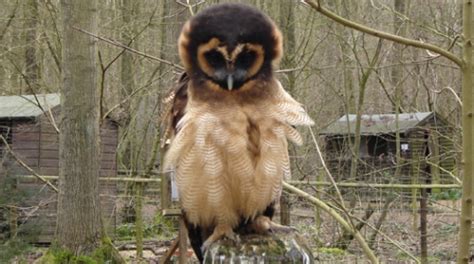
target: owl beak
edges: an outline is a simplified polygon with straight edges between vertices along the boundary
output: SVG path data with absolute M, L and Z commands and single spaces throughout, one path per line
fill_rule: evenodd
M 233 76 L 234 75 L 230 74 L 228 75 L 227 76 L 227 87 L 230 92 L 233 88 L 234 81 Z

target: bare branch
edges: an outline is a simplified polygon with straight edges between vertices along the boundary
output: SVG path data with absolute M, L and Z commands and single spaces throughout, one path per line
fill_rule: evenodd
M 189 11 L 192 16 L 196 15 L 195 14 L 194 10 L 192 9 L 195 7 L 205 2 L 205 0 L 202 0 L 194 4 L 192 4 L 191 5 L 190 0 L 186 0 L 186 3 L 184 3 L 178 0 L 176 0 L 176 3 L 181 5 L 187 8 L 188 8 Z
M 18 0 L 17 0 L 15 4 L 15 5 L 14 9 L 9 17 L 7 22 L 0 35 L 0 40 L 2 40 L 5 35 L 6 31 L 7 31 L 16 15 L 16 14 L 18 7 Z
M 297 68 L 294 68 L 282 69 L 274 71 L 277 73 L 287 73 L 292 72 L 299 71 L 303 69 L 303 67 L 295 67 Z
M 112 107 L 104 114 L 103 113 L 102 119 L 104 119 L 116 109 L 118 108 L 134 97 L 137 93 L 149 87 L 153 82 L 151 79 L 143 86 L 138 88 L 131 93 L 125 98 L 117 104 Z M 164 76 L 170 72 L 168 71 L 167 71 L 157 78 L 159 79 L 163 77 L 161 76 Z
M 124 49 L 130 52 L 140 55 L 149 59 L 161 62 L 171 66 L 180 70 L 184 70 L 184 68 L 183 67 L 179 65 L 164 59 L 156 57 L 134 49 L 129 47 L 126 45 L 117 41 L 108 38 L 102 37 L 82 29 L 76 27 L 72 27 L 76 30 L 83 33 L 93 37 L 110 44 Z
M 447 50 L 439 47 L 435 45 L 426 43 L 419 41 L 394 35 L 386 32 L 377 30 L 354 22 L 344 18 L 326 9 L 320 5 L 319 1 L 317 3 L 312 0 L 301 0 L 305 3 L 312 7 L 313 9 L 327 17 L 345 26 L 368 34 L 376 37 L 393 41 L 402 44 L 406 45 L 420 48 L 428 50 L 436 53 L 450 60 L 456 64 L 460 67 L 464 66 L 463 65 L 463 60 Z
M 315 135 L 311 127 L 309 127 L 310 134 L 311 136 L 320 160 L 323 167 L 332 185 L 336 191 L 337 196 L 340 201 L 339 202 L 344 210 L 347 211 L 344 207 L 344 200 L 336 182 L 325 162 L 323 155 L 321 151 Z
M 432 89 L 433 92 L 437 94 L 441 94 L 442 92 L 446 90 L 452 93 L 459 105 L 462 107 L 463 105 L 461 98 L 460 98 L 454 89 L 448 86 L 448 87 L 443 88 L 440 90 L 434 90 Z
M 344 229 L 353 234 L 356 239 L 360 244 L 364 252 L 369 259 L 373 263 L 379 263 L 378 259 L 370 248 L 365 240 L 361 234 L 349 223 L 339 214 L 332 208 L 327 204 L 315 197 L 283 181 L 283 186 L 286 190 L 299 196 L 309 201 L 320 208 L 325 211 L 333 217 Z
M 6 149 L 12 156 L 16 161 L 19 164 L 27 170 L 33 175 L 40 180 L 50 187 L 57 193 L 58 193 L 58 191 L 57 187 L 53 185 L 53 184 L 37 173 L 19 158 L 13 151 L 9 145 L 7 141 L 3 136 L 4 135 L 0 135 L 0 139 L 4 144 Z

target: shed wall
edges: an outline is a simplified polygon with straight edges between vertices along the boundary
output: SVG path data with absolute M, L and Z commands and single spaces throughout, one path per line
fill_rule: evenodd
M 11 146 L 16 155 L 32 169 L 39 174 L 55 176 L 59 175 L 59 136 L 49 119 L 44 115 L 35 120 L 12 120 L 11 125 Z M 19 206 L 36 207 L 34 213 L 27 218 L 24 227 L 37 235 L 35 241 L 42 243 L 48 243 L 52 241 L 55 232 L 57 199 L 56 193 L 40 181 L 35 179 L 27 179 L 19 177 L 16 184 L 17 191 L 25 196 Z M 116 124 L 106 119 L 101 128 L 101 162 L 100 177 L 116 177 L 117 169 L 115 156 L 118 139 L 118 130 Z M 103 216 L 108 229 L 114 229 L 116 222 L 115 205 L 117 186 L 114 182 L 100 181 L 100 191 Z M 26 169 L 19 165 L 10 157 L 4 172 L 10 175 L 31 175 Z M 57 181 L 53 182 L 57 187 Z
M 357 175 L 355 179 L 349 179 L 352 157 L 350 145 L 354 135 L 340 134 L 333 134 L 326 137 L 326 161 L 330 170 L 335 178 L 339 181 L 378 183 L 401 183 L 405 184 L 418 183 L 454 183 L 453 176 L 456 172 L 456 162 L 458 154 L 455 149 L 456 142 L 453 138 L 454 131 L 447 123 L 435 118 L 431 118 L 404 133 L 400 134 L 402 144 L 406 144 L 407 150 L 401 150 L 402 160 L 400 174 L 397 178 L 393 178 L 396 167 L 395 152 L 395 133 L 371 135 L 361 135 L 361 145 L 359 150 L 360 158 L 358 165 Z M 368 146 L 371 137 L 377 137 L 386 139 L 390 141 L 389 153 L 382 155 L 370 153 L 372 148 Z

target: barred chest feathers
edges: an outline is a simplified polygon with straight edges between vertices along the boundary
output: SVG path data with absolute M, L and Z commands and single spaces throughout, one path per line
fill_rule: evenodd
M 264 210 L 271 203 L 279 199 L 282 188 L 282 179 L 290 179 L 290 172 L 287 139 L 297 144 L 302 144 L 302 136 L 292 127 L 299 125 L 310 125 L 314 123 L 299 103 L 292 98 L 276 79 L 272 85 L 270 96 L 257 103 L 242 103 L 238 100 L 238 94 L 211 103 L 194 100 L 191 92 L 185 114 L 179 124 L 179 131 L 173 140 L 165 158 L 165 168 L 176 170 L 177 183 L 183 208 L 190 223 L 206 226 L 225 224 L 235 227 L 241 218 L 252 219 Z

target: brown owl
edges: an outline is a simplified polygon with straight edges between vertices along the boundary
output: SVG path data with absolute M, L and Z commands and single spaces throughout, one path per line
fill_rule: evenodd
M 302 138 L 294 127 L 298 125 L 313 125 L 312 121 L 301 105 L 286 92 L 273 74 L 282 56 L 282 35 L 272 20 L 255 8 L 239 4 L 219 4 L 203 10 L 184 25 L 178 44 L 179 54 L 186 71 L 170 99 L 169 121 L 174 131 L 170 146 L 165 157 L 164 170 L 175 170 L 180 199 L 191 243 L 198 257 L 202 261 L 203 252 L 211 243 L 223 237 L 234 239 L 243 226 L 255 232 L 266 232 L 279 226 L 271 221 L 275 204 L 279 199 L 282 189 L 282 180 L 290 178 L 290 165 L 287 147 L 289 140 L 297 144 L 302 144 Z

